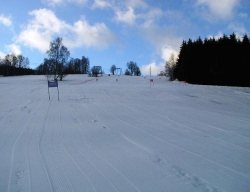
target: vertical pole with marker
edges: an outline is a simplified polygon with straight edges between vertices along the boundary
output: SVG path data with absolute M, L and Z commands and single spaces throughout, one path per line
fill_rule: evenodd
M 49 86 L 50 86 L 49 83 L 50 83 L 48 79 L 48 89 L 49 99 L 50 101 L 50 97 Z
M 150 87 L 152 82 L 154 86 L 154 82 L 153 79 L 150 79 Z
M 57 87 L 58 95 L 58 101 L 59 99 L 59 95 L 58 82 L 57 80 L 53 81 L 48 81 L 48 87 L 49 101 L 50 99 L 50 95 L 49 88 L 52 87 Z
M 57 87 L 58 95 L 58 101 L 59 99 L 59 92 L 58 85 L 58 81 L 56 80 Z

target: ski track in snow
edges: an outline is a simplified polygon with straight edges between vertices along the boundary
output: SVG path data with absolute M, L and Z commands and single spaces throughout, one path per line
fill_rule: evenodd
M 64 81 L 59 82 L 60 98 L 58 102 L 56 89 L 50 89 L 51 100 L 48 100 L 47 83 L 44 76 L 29 76 L 0 78 L 0 95 L 2 99 L 0 105 L 0 190 L 9 192 L 16 191 L 61 191 L 109 191 L 135 191 L 139 192 L 152 191 L 195 191 L 219 192 L 226 191 L 250 191 L 250 118 L 249 109 L 250 105 L 249 88 L 220 87 L 191 85 L 177 82 L 169 82 L 162 78 L 154 77 L 154 85 L 150 86 L 148 78 L 123 76 L 105 76 L 97 79 L 83 75 L 68 75 Z
M 135 186 L 134 186 L 132 182 L 123 174 L 116 168 L 110 163 L 108 162 L 102 157 L 96 153 L 92 150 L 91 149 L 88 144 L 87 145 L 85 141 L 84 143 L 88 149 L 89 150 L 95 155 L 96 155 L 96 158 L 100 158 L 103 162 L 103 163 L 107 164 L 110 168 L 116 171 L 123 179 L 124 180 L 126 181 L 133 186 L 133 187 L 136 191 L 141 191 Z M 109 182 L 116 191 L 117 191 L 116 187 L 108 180 L 108 184 Z M 81 133 L 81 131 L 78 125 L 76 123 L 76 125 L 80 131 Z M 95 163 L 93 163 L 90 161 L 93 166 L 94 165 L 94 167 L 97 167 L 93 164 Z M 105 176 L 100 172 L 102 171 L 99 171 L 102 175 L 105 179 Z M 84 137 L 83 134 L 81 134 L 83 138 L 84 141 Z M 112 158 L 116 158 L 118 160 L 115 156 Z M 133 189 L 131 190 L 134 191 Z M 73 114 L 73 112 L 71 113 Z M 71 115 L 73 116 L 75 115 Z
M 179 147 L 168 142 L 162 140 L 161 138 L 157 137 L 154 135 L 140 129 L 139 128 L 129 124 L 118 118 L 114 115 L 118 120 L 127 125 L 139 130 L 145 134 L 146 134 L 159 141 L 172 146 L 173 147 L 191 154 L 192 155 L 193 155 L 206 160 L 212 163 L 227 169 L 227 168 L 215 162 L 201 156 L 197 154 Z M 192 180 L 192 182 L 190 181 L 191 183 L 195 181 L 197 183 L 194 185 L 199 186 L 201 186 L 206 188 L 210 188 L 212 187 L 209 187 L 209 184 L 204 183 L 206 182 L 202 182 L 195 177 L 188 176 L 188 174 L 183 172 L 181 169 L 177 168 L 171 168 L 172 171 L 177 175 L 182 175 L 182 177 L 188 180 Z M 220 191 L 212 186 L 213 189 L 214 188 L 212 191 Z M 157 158 L 157 160 L 155 161 L 160 162 L 161 160 L 161 158 Z M 229 169 L 229 170 L 234 171 L 234 170 Z M 101 109 L 105 110 L 104 108 Z M 108 112 L 107 110 L 106 112 Z

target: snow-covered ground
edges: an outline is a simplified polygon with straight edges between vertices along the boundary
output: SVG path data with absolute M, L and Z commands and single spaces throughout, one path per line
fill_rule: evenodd
M 81 192 L 90 191 L 109 192 L 116 191 L 133 192 L 131 191 L 152 192 L 162 191 L 167 192 L 186 191 L 190 192 L 203 191 L 219 191 L 250 192 L 250 88 L 190 85 L 179 82 L 168 82 L 166 78 L 154 77 L 154 85 L 150 84 L 149 77 L 111 76 L 106 75 L 97 79 L 83 75 L 69 75 L 59 85 L 60 101 L 57 100 L 57 88 L 50 88 L 51 101 L 49 98 L 46 78 L 42 76 L 0 77 L 0 192 L 37 192 L 62 191 L 69 192 L 77 191 Z

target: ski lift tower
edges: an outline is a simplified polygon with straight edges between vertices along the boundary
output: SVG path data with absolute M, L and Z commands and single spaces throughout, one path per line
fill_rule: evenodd
M 120 70 L 120 76 L 122 73 L 122 68 L 116 68 L 116 74 L 118 74 L 119 76 L 119 72 Z

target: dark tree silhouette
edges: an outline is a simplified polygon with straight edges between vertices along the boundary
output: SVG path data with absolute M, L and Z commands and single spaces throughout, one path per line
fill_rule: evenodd
M 110 71 L 114 76 L 114 74 L 116 70 L 116 66 L 114 65 L 112 65 L 110 69 Z
M 136 62 L 131 61 L 127 63 L 127 67 L 130 72 L 130 75 L 133 75 L 137 68 L 137 66 Z
M 102 67 L 100 66 L 94 66 L 91 68 L 92 76 L 98 77 L 97 76 L 99 75 L 97 74 L 102 74 Z
M 29 61 L 28 57 L 25 57 L 21 55 L 9 54 L 7 54 L 2 60 L 0 57 L 0 75 L 7 76 L 25 75 L 31 75 L 35 74 L 35 70 L 27 68 L 29 67 Z
M 197 40 L 193 41 L 190 38 L 187 42 L 183 40 L 180 50 L 176 66 L 174 69 L 174 79 L 178 79 L 178 80 L 196 84 L 218 85 L 241 86 L 250 86 L 250 76 L 248 73 L 248 66 L 250 62 L 250 44 L 249 37 L 246 35 L 243 36 L 242 40 L 238 39 L 233 32 L 230 36 L 222 35 L 224 36 L 218 39 L 213 38 L 201 40 L 200 36 Z
M 126 69 L 124 74 L 127 75 L 131 75 L 130 71 L 127 69 Z
M 139 67 L 137 65 L 134 72 L 134 75 L 139 76 L 141 76 L 141 72 Z

